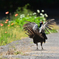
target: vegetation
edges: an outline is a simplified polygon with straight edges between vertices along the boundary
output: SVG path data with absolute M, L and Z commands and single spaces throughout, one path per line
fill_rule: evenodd
M 19 7 L 14 14 L 13 16 L 12 14 L 12 18 L 11 16 L 9 21 L 8 17 L 6 18 L 4 19 L 6 20 L 1 20 L 0 23 L 0 45 L 4 45 L 16 40 L 19 40 L 25 37 L 26 37 L 28 36 L 24 34 L 26 33 L 23 31 L 23 24 L 27 23 L 24 21 L 29 21 L 37 23 L 39 25 L 40 22 L 43 21 L 43 24 L 46 20 L 46 16 L 47 17 L 49 16 L 45 13 L 44 15 L 44 10 L 41 10 L 41 13 L 40 10 L 37 10 L 37 12 L 33 12 L 25 8 L 28 6 L 26 4 L 25 7 L 22 8 L 22 12 L 21 9 L 20 7 Z M 56 32 L 56 30 L 51 30 L 53 31 L 48 30 L 51 32 Z M 5 11 L 5 14 L 9 14 L 8 10 L 6 13 Z M 48 33 L 47 31 L 46 33 Z
M 58 6 L 59 3 L 59 0 L 26 0 L 26 1 L 23 0 L 9 0 L 9 1 L 6 0 L 0 0 L 0 7 L 1 7 L 1 12 L 2 10 L 7 10 L 8 9 L 10 11 L 16 10 L 16 9 L 18 6 L 21 6 L 21 7 L 28 3 L 32 6 L 32 8 L 35 8 L 35 7 L 40 7 L 41 5 L 43 6 L 41 7 L 42 8 L 42 7 L 46 7 L 47 6 L 49 8 L 48 6 L 50 5 L 50 9 L 52 7 L 53 8 L 54 5 L 54 9 L 56 6 Z M 36 4 L 37 6 L 34 5 Z M 4 4 L 2 5 L 2 3 Z M 34 1 L 34 4 L 33 4 Z M 23 2 L 25 2 L 23 3 Z M 7 3 L 8 2 L 8 3 Z M 43 5 L 42 5 L 43 4 Z

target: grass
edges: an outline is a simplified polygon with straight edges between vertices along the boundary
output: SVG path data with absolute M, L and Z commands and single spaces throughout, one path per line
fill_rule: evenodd
M 1 27 L 0 32 L 0 45 L 5 45 L 12 42 L 16 40 L 19 40 L 25 37 L 27 37 L 27 36 L 23 30 L 22 29 L 21 31 L 19 26 L 10 27 L 12 28 L 5 26 L 7 27 Z
M 48 31 L 45 30 L 45 32 L 46 34 L 50 34 L 50 33 L 57 33 L 58 31 L 54 29 L 50 30 L 48 29 Z M 49 31 L 49 32 L 48 32 Z
M 20 29 L 22 28 L 18 25 L 13 24 L 13 25 L 8 26 L 9 23 L 7 22 L 6 24 L 5 21 L 1 22 L 5 25 L 1 26 L 0 24 L 0 46 L 3 45 L 5 45 L 14 41 L 19 40 L 23 38 L 27 37 L 27 36 L 23 30 L 24 29 Z M 49 31 L 48 33 L 46 30 L 46 34 L 49 34 L 50 32 L 53 33 L 57 32 L 54 28 L 52 31 L 48 29 Z
M 23 7 L 23 11 L 21 11 L 21 8 L 18 8 L 13 16 L 12 14 L 10 19 L 9 21 L 8 17 L 4 19 L 6 20 L 1 20 L 0 23 L 0 46 L 3 45 L 5 45 L 12 42 L 16 40 L 19 40 L 23 38 L 27 37 L 27 36 L 23 30 L 23 27 L 22 27 L 26 22 L 24 21 L 29 21 L 34 22 L 39 25 L 40 22 L 43 21 L 43 23 L 46 22 L 46 17 L 47 17 L 49 16 L 45 13 L 44 15 L 44 11 L 43 9 L 40 14 L 40 9 L 39 11 L 38 9 L 37 12 L 33 12 L 29 10 L 26 9 L 26 7 Z M 53 29 L 52 31 L 48 29 L 49 31 L 48 33 L 46 30 L 47 35 L 49 32 L 57 32 L 57 31 Z M 4 14 L 9 14 L 9 11 L 8 11 Z

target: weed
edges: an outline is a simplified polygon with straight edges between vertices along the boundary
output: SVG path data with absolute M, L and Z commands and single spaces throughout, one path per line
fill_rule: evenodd
M 14 14 L 15 15 L 10 16 L 10 20 L 9 21 L 8 17 L 4 18 L 6 20 L 1 20 L 0 23 L 0 45 L 5 45 L 12 42 L 16 40 L 19 40 L 25 37 L 27 37 L 27 36 L 23 30 L 23 26 L 26 22 L 24 21 L 29 21 L 37 23 L 39 26 L 39 24 L 42 20 L 44 24 L 46 21 L 46 17 L 47 17 L 49 16 L 45 13 L 44 15 L 44 11 L 43 9 L 40 14 L 40 11 L 41 10 L 36 10 L 38 11 L 33 13 L 32 11 L 31 11 L 27 9 L 27 5 L 29 6 L 29 4 L 26 5 L 24 6 L 26 7 L 22 7 L 22 11 L 20 7 L 18 7 L 18 8 Z M 8 11 L 4 14 L 9 14 L 11 12 Z M 53 31 L 48 30 L 51 32 L 56 32 L 56 30 L 51 30 Z M 45 32 L 48 33 L 50 32 Z

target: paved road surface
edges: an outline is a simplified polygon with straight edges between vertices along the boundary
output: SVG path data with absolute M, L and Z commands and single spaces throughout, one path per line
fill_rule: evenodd
M 5 46 L 0 46 L 0 55 L 3 52 L 3 54 L 2 54 L 3 57 L 2 58 L 3 59 L 6 58 L 6 59 L 10 59 L 10 58 L 13 59 L 14 58 L 14 59 L 17 59 L 18 58 L 18 59 L 59 59 L 59 33 L 52 33 L 46 36 L 48 36 L 48 39 L 47 42 L 45 44 L 43 44 L 44 50 L 41 50 L 41 48 L 40 48 L 40 44 L 39 44 L 39 50 L 36 50 L 36 45 L 34 43 L 32 43 L 32 39 L 29 38 L 26 38 L 22 40 L 15 41 Z M 8 55 L 8 53 L 6 53 L 6 51 L 8 51 L 11 48 L 13 49 L 14 48 L 15 49 L 16 48 L 16 50 L 20 51 L 25 54 L 18 54 L 18 55 Z M 5 53 L 4 53 L 5 52 Z

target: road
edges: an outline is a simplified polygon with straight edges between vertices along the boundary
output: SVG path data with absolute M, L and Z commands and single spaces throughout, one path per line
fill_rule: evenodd
M 13 54 L 7 55 L 9 54 L 3 54 L 2 57 L 3 55 L 2 59 L 6 58 L 7 59 L 11 58 L 12 59 L 12 58 L 17 59 L 17 58 L 20 59 L 59 59 L 59 33 L 52 33 L 47 35 L 48 39 L 44 45 L 43 43 L 44 50 L 41 50 L 40 43 L 39 46 L 39 50 L 36 50 L 36 46 L 32 41 L 32 39 L 28 38 L 23 39 L 21 40 L 15 41 L 5 46 L 0 46 L 0 48 L 2 47 L 4 49 L 0 49 L 0 52 L 0 53 L 5 50 L 8 51 L 9 47 L 10 49 L 13 44 L 16 48 L 16 50 L 20 51 L 24 54 L 11 55 Z M 13 46 L 13 48 L 14 48 L 14 47 Z

